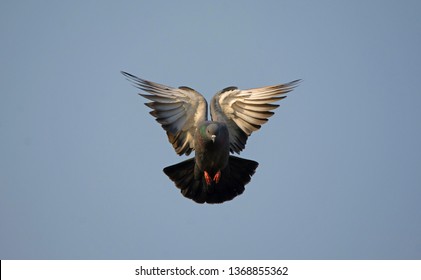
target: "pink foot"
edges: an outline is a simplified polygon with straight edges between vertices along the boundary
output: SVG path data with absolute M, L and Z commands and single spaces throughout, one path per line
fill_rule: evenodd
M 212 178 L 210 176 L 207 171 L 204 171 L 204 175 L 205 181 L 208 186 L 210 186 L 212 182 Z
M 218 171 L 214 176 L 213 180 L 215 183 L 219 183 L 219 181 L 221 177 L 221 172 L 219 169 Z

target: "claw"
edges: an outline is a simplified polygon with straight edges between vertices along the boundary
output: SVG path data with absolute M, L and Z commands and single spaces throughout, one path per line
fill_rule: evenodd
M 212 178 L 210 176 L 207 171 L 204 171 L 204 175 L 205 181 L 208 186 L 210 186 L 212 182 Z
M 221 177 L 221 172 L 219 169 L 218 171 L 214 176 L 213 181 L 216 183 L 218 183 Z

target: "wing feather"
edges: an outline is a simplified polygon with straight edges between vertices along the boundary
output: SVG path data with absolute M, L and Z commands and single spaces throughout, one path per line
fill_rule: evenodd
M 137 77 L 126 72 L 120 72 L 138 88 L 149 94 L 139 94 L 152 101 L 144 104 L 153 110 L 149 113 L 155 117 L 157 122 L 159 122 L 166 132 L 169 140 L 178 155 L 184 154 L 189 155 L 194 148 L 194 133 L 198 124 L 207 120 L 207 102 L 201 94 L 188 87 L 183 87 L 175 88 L 145 80 Z
M 275 109 L 280 105 L 271 103 L 284 99 L 287 93 L 293 90 L 301 80 L 296 80 L 289 83 L 245 90 L 241 90 L 236 87 L 229 87 L 222 90 L 213 97 L 211 103 L 211 114 L 212 120 L 226 123 L 228 127 L 230 136 L 230 151 L 240 153 L 245 147 L 247 139 L 253 132 L 257 130 L 275 113 L 271 111 Z
M 254 108 L 251 108 L 247 109 L 242 106 L 237 104 L 233 104 L 233 109 L 237 112 L 241 113 L 248 116 L 260 119 L 266 119 L 273 115 L 274 113 L 275 112 L 267 111 L 261 111 L 251 110 Z

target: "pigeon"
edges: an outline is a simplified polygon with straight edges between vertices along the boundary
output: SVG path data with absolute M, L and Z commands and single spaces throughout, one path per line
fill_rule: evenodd
M 274 114 L 273 110 L 280 105 L 272 103 L 286 97 L 286 94 L 294 89 L 301 80 L 296 80 L 288 83 L 244 90 L 233 86 L 225 88 L 214 95 L 210 104 L 210 112 L 211 120 L 208 120 L 208 105 L 206 99 L 199 93 L 190 87 L 182 86 L 177 88 L 145 80 L 123 71 L 121 73 L 138 88 L 145 92 L 138 94 L 151 101 L 144 104 L 153 110 L 150 113 L 163 128 L 166 132 L 169 141 L 178 155 L 189 155 L 194 149 L 194 157 L 164 168 L 163 172 L 174 182 L 176 187 L 180 189 L 182 195 L 198 203 L 218 204 L 231 200 L 244 192 L 245 185 L 249 183 L 258 166 L 258 162 L 231 155 L 233 153 L 239 154 L 245 147 L 248 138 L 253 132 L 258 130 Z

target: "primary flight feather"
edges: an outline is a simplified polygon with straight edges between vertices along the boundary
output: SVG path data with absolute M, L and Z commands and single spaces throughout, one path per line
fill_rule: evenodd
M 164 173 L 172 180 L 181 191 L 183 195 L 199 203 L 220 203 L 232 199 L 244 191 L 244 186 L 249 182 L 257 167 L 257 162 L 230 155 L 230 152 L 239 154 L 245 147 L 248 136 L 261 127 L 274 114 L 272 111 L 280 105 L 272 103 L 286 97 L 286 93 L 292 91 L 298 84 L 300 80 L 296 80 L 289 83 L 245 90 L 241 90 L 236 87 L 228 87 L 215 94 L 211 101 L 210 108 L 211 120 L 208 120 L 208 105 L 204 97 L 195 90 L 184 86 L 176 88 L 148 81 L 122 71 L 121 73 L 137 87 L 148 94 L 139 93 L 152 102 L 144 103 L 153 110 L 150 113 L 162 126 L 166 132 L 169 140 L 178 155 L 189 155 L 194 149 L 195 157 L 174 165 L 164 168 Z

